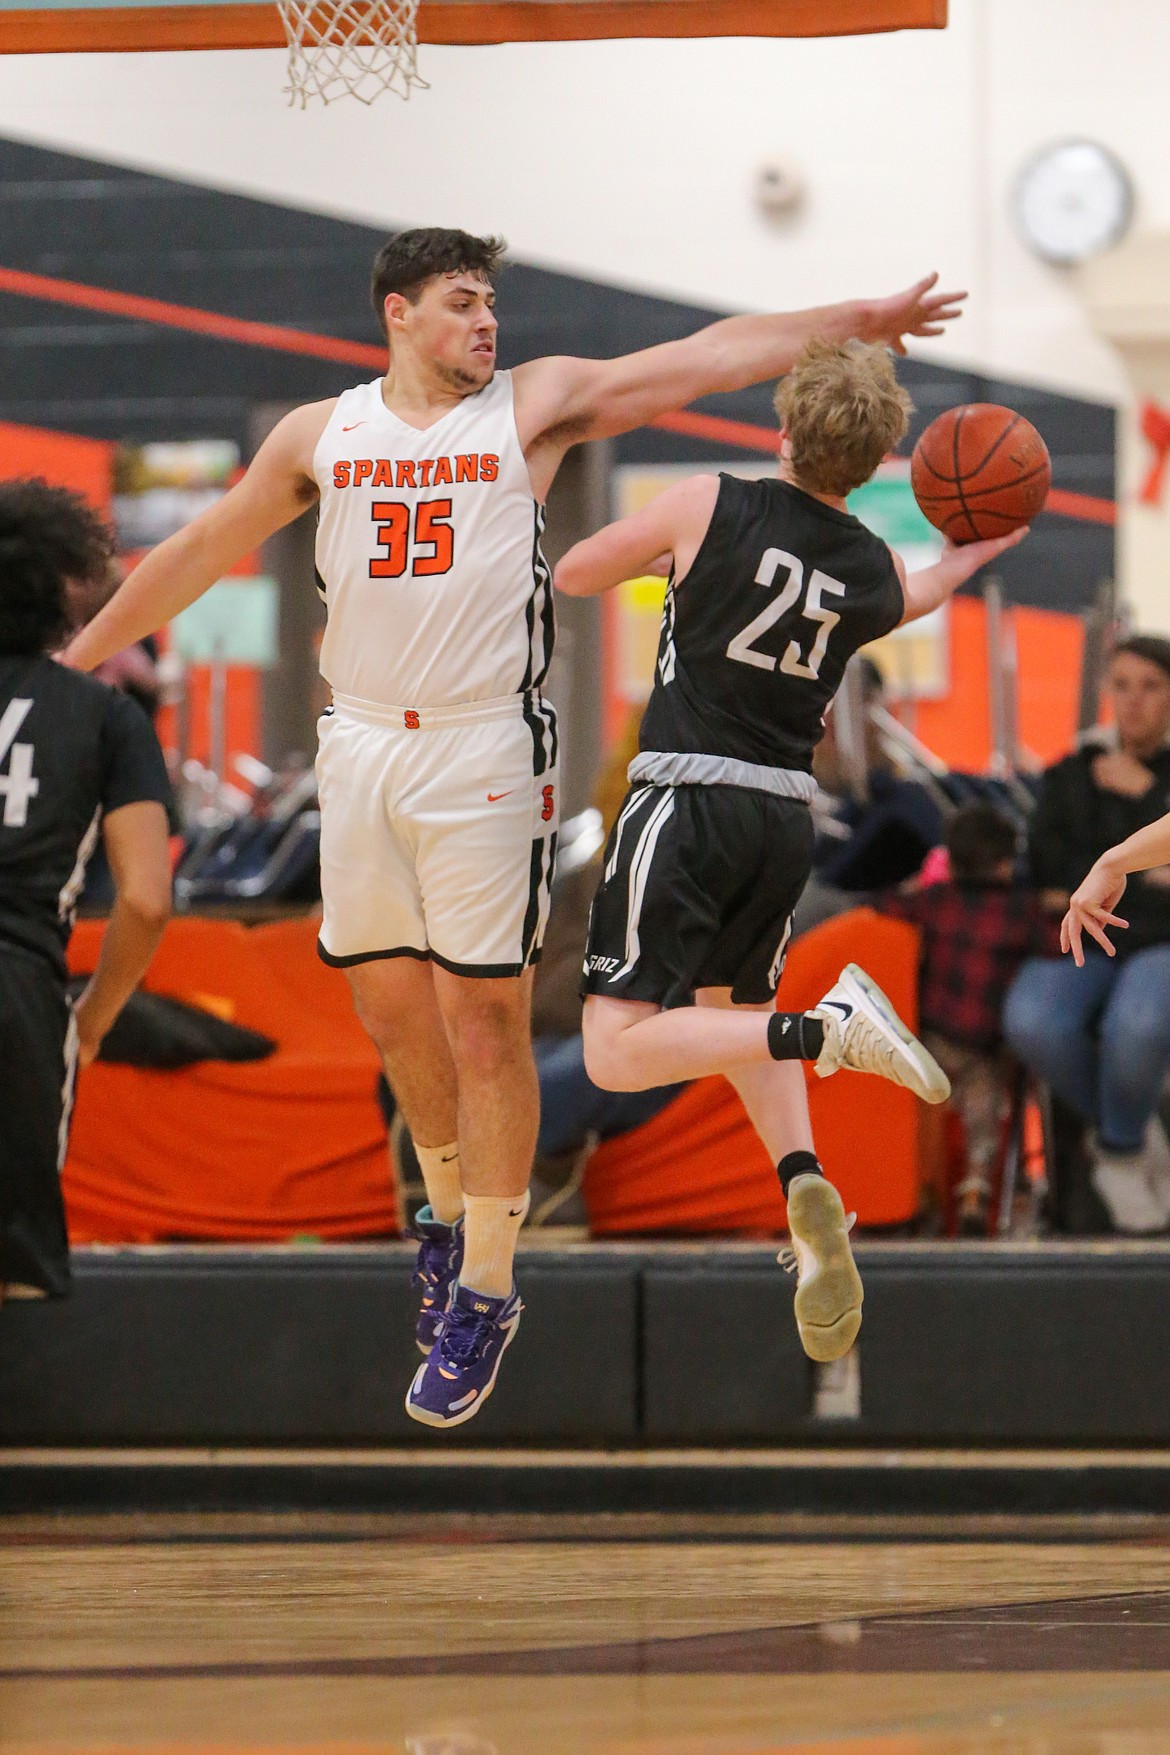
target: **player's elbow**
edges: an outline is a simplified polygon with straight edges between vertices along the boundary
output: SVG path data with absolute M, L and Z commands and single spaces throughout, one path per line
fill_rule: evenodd
M 577 551 L 582 545 L 568 551 L 556 565 L 553 578 L 555 589 L 568 596 L 583 596 L 589 594 L 590 582 L 588 568 L 583 566 Z
M 169 871 L 145 869 L 130 874 L 118 888 L 116 900 L 119 906 L 143 930 L 161 934 L 172 914 L 172 889 Z
M 586 1030 L 584 1034 L 584 1060 L 586 1073 L 593 1085 L 604 1091 L 619 1092 L 631 1089 L 623 1074 L 619 1057 L 614 1053 L 612 1045 L 601 1041 L 590 1041 L 590 1033 Z
M 600 1089 L 613 1092 L 628 1092 L 644 1088 L 624 1041 L 624 1030 L 615 1027 L 611 1018 L 599 1014 L 600 1008 L 587 999 L 582 1021 L 583 1055 L 586 1073 L 593 1084 Z

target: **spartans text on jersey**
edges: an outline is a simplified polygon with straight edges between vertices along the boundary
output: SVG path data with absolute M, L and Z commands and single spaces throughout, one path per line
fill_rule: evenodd
M 497 455 L 472 453 L 421 459 L 362 458 L 336 461 L 333 467 L 333 486 L 338 489 L 368 485 L 375 488 L 423 488 L 456 483 L 489 482 L 498 479 L 499 459 Z

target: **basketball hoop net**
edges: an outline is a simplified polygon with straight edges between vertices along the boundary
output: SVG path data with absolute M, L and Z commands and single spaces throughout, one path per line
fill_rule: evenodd
M 391 89 L 407 100 L 413 88 L 429 89 L 418 73 L 416 23 L 419 0 L 277 0 L 289 47 L 287 91 L 290 103 L 305 108 L 311 98 L 317 97 L 327 104 L 347 94 L 369 105 L 384 91 Z

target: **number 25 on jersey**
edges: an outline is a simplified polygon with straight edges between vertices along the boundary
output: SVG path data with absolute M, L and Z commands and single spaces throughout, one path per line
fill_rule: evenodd
M 404 502 L 374 501 L 370 514 L 376 528 L 376 541 L 386 553 L 369 561 L 370 578 L 401 578 L 409 570 L 413 576 L 435 576 L 450 572 L 453 563 L 454 533 L 451 522 L 452 500 L 448 498 L 418 502 L 414 507 Z
M 840 614 L 823 606 L 822 594 L 844 596 L 847 586 L 819 570 L 813 570 L 800 614 L 819 629 L 804 659 L 797 639 L 790 640 L 781 658 L 759 650 L 754 642 L 781 619 L 798 601 L 804 588 L 804 563 L 793 554 L 774 548 L 765 551 L 755 576 L 757 584 L 773 589 L 777 573 L 783 568 L 787 570 L 787 579 L 781 591 L 728 645 L 727 658 L 772 672 L 778 667 L 784 674 L 817 680 L 831 633 L 841 619 Z

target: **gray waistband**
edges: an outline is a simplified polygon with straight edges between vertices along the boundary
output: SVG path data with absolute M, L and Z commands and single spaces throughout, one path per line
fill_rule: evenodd
M 752 789 L 810 804 L 816 796 L 817 787 L 812 775 L 798 771 L 752 764 L 735 759 L 700 753 L 674 753 L 643 751 L 629 765 L 628 778 L 631 783 L 641 782 L 656 785 L 729 785 Z

